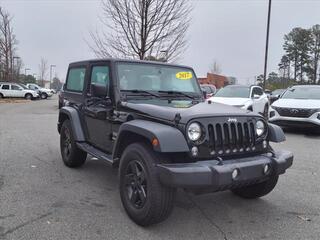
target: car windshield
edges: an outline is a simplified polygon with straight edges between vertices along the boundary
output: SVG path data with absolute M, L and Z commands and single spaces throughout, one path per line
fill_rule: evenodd
M 274 90 L 272 93 L 272 95 L 280 95 L 281 94 L 286 90 L 282 89 L 276 89 L 278 90 Z
M 249 87 L 241 86 L 239 87 L 226 87 L 221 89 L 216 93 L 215 97 L 219 97 L 236 98 L 249 98 L 250 90 L 250 88 Z
M 161 65 L 145 63 L 118 63 L 117 68 L 119 80 L 120 89 L 122 92 L 149 93 L 153 96 L 159 96 L 159 94 L 164 94 L 168 93 L 173 94 L 177 94 L 181 97 L 193 96 L 202 97 L 201 91 L 194 73 L 191 69 L 172 66 Z
M 288 89 L 284 94 L 282 97 L 284 99 L 311 99 L 320 100 L 320 87 L 293 87 L 295 88 Z

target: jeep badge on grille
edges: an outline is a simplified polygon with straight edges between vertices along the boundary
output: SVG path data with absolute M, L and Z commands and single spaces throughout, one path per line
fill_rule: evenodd
M 230 123 L 236 123 L 237 121 L 237 119 L 235 118 L 229 118 L 228 121 Z

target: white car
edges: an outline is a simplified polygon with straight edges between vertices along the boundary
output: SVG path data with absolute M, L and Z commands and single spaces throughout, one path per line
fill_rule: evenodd
M 50 89 L 43 88 L 36 84 L 32 83 L 28 84 L 26 84 L 27 88 L 29 88 L 30 89 L 38 92 L 41 99 L 47 99 L 47 98 L 52 96 L 53 94 L 52 90 Z
M 35 91 L 31 90 L 27 88 L 22 85 L 14 83 L 4 82 L 0 83 L 0 98 L 10 98 L 8 97 L 17 98 L 24 98 L 30 100 L 39 97 L 38 93 Z
M 209 98 L 210 101 L 235 106 L 247 110 L 249 110 L 262 115 L 267 118 L 269 111 L 269 101 L 267 96 L 264 92 L 262 88 L 258 86 L 229 85 L 219 90 L 213 97 Z
M 285 127 L 320 127 L 320 85 L 299 85 L 287 89 L 280 97 L 280 98 L 271 105 L 270 116 L 269 121 L 275 124 Z

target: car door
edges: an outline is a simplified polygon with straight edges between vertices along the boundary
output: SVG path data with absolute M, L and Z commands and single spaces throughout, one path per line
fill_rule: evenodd
M 4 97 L 11 97 L 11 95 L 10 84 L 3 84 L 1 88 L 1 93 L 2 93 Z
M 92 91 L 93 85 L 98 85 L 106 87 L 108 90 L 110 85 L 110 67 L 106 64 L 102 65 L 91 65 L 90 70 L 90 75 L 88 84 L 84 110 L 84 117 L 88 135 L 89 142 L 94 146 L 102 150 L 107 153 L 111 153 L 112 149 L 112 139 L 111 135 L 112 127 L 112 123 L 108 116 L 101 118 L 100 113 L 106 112 L 107 110 L 106 100 L 108 96 L 110 96 L 109 90 L 107 92 L 107 96 L 103 97 L 96 97 Z
M 22 88 L 19 86 L 15 84 L 11 84 L 11 97 L 14 97 L 19 98 L 24 97 L 24 93 Z
M 264 111 L 265 103 L 264 94 L 262 88 L 258 87 L 253 87 L 252 90 L 251 97 L 253 100 L 253 110 L 254 112 L 262 114 Z

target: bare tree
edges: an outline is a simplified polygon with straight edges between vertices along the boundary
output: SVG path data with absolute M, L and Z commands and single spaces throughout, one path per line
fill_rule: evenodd
M 45 79 L 47 77 L 48 67 L 48 62 L 45 58 L 41 58 L 41 60 L 39 66 L 39 76 L 40 84 L 43 88 Z
M 20 73 L 22 69 L 24 66 L 22 59 L 20 58 L 14 58 L 14 60 L 16 59 L 16 61 L 13 62 L 13 78 L 18 80 L 18 81 L 22 80 L 20 78 Z
M 222 71 L 221 68 L 220 64 L 215 60 L 214 60 L 210 68 L 210 72 L 216 74 L 221 74 Z
M 93 43 L 89 45 L 97 57 L 103 58 L 106 57 L 116 57 L 142 59 L 159 59 L 163 58 L 163 52 L 165 52 L 166 61 L 176 60 L 186 47 L 186 41 L 185 37 L 189 26 L 191 13 L 191 6 L 188 0 L 102 0 L 102 5 L 103 15 L 100 22 L 105 26 L 107 31 L 95 31 L 90 33 Z
M 8 81 L 12 81 L 14 76 L 13 68 L 14 64 L 14 56 L 16 49 L 17 42 L 16 37 L 14 34 L 13 28 L 11 22 L 12 24 L 12 16 L 2 8 L 0 6 L 0 71 L 1 69 L 3 79 L 7 80 Z

